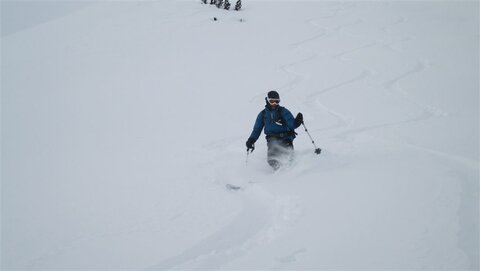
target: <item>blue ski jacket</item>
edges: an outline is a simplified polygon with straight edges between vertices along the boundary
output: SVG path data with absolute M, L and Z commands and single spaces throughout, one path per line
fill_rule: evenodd
M 258 114 L 254 125 L 253 130 L 249 138 L 250 138 L 256 141 L 259 137 L 263 128 L 265 134 L 267 139 L 274 138 L 287 141 L 292 141 L 295 137 L 295 120 L 292 114 L 289 110 L 284 107 L 278 106 L 274 109 L 270 105 L 266 104 L 265 109 Z

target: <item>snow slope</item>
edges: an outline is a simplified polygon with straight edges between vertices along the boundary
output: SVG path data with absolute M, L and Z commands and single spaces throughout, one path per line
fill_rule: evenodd
M 165 0 L 133 2 L 101 1 L 31 28 L 1 37 L 2 183 L 1 189 L 2 269 L 297 269 L 479 269 L 479 3 L 475 1 L 337 2 L 313 1 L 245 1 L 242 12 L 220 10 L 198 2 Z M 267 165 L 265 140 L 259 139 L 256 150 L 247 158 L 244 145 L 259 111 L 263 108 L 265 93 L 273 89 L 279 90 L 283 104 L 294 113 L 303 112 L 309 131 L 323 151 L 319 157 L 302 128 L 295 142 L 296 160 L 291 167 L 274 173 Z M 232 192 L 224 188 L 227 183 L 241 185 L 244 189 Z

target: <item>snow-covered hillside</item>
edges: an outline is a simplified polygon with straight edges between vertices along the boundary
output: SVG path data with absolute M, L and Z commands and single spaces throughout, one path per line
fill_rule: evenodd
M 2 131 L 1 228 L 2 269 L 232 269 L 253 270 L 276 269 L 479 269 L 479 3 L 475 1 L 388 1 L 360 2 L 292 1 L 244 1 L 241 12 L 222 10 L 196 1 L 97 1 L 68 14 L 1 37 L 1 127 Z M 273 173 L 266 162 L 266 143 L 261 136 L 254 152 L 247 157 L 245 143 L 268 90 L 278 90 L 283 104 L 295 114 L 302 111 L 309 131 L 323 151 L 318 157 L 306 133 L 300 128 L 295 143 L 296 158 L 292 166 Z M 224 187 L 228 183 L 242 186 L 242 190 L 230 191 Z

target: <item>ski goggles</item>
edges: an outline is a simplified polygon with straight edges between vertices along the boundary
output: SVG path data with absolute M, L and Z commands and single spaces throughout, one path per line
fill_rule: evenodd
M 279 104 L 280 103 L 280 99 L 269 98 L 267 99 L 270 104 Z

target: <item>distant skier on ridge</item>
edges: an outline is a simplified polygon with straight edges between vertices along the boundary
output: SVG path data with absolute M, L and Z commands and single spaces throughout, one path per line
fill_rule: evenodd
M 265 109 L 260 112 L 257 116 L 253 130 L 246 143 L 247 151 L 254 151 L 254 144 L 260 136 L 262 129 L 266 135 L 267 145 L 268 149 L 267 154 L 267 161 L 270 166 L 276 170 L 292 159 L 293 151 L 294 147 L 293 142 L 296 136 L 295 129 L 299 127 L 303 122 L 303 117 L 302 113 L 298 113 L 295 119 L 291 112 L 286 108 L 279 105 L 280 101 L 280 97 L 278 91 L 269 91 L 265 100 L 266 102 Z

